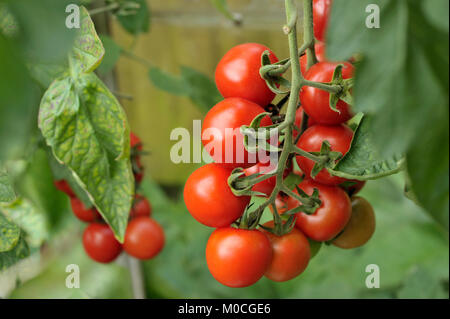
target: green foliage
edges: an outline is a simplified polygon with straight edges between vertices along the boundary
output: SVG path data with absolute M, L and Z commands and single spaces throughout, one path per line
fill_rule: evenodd
M 365 20 L 368 15 L 365 11 L 366 6 L 374 1 L 367 0 L 335 0 L 333 4 L 330 22 L 327 35 L 327 55 L 330 59 L 343 60 L 357 53 L 363 57 L 358 65 L 354 88 L 355 110 L 372 115 L 370 128 L 373 144 L 384 158 L 406 154 L 408 172 L 412 183 L 412 189 L 418 199 L 426 209 L 431 214 L 448 229 L 449 174 L 448 165 L 449 157 L 448 86 L 449 82 L 448 11 L 442 9 L 449 6 L 446 0 L 426 1 L 411 0 L 405 1 L 377 1 L 380 8 L 380 29 L 370 29 L 365 26 Z
M 124 4 L 130 3 L 139 5 L 139 9 L 133 9 L 134 13 L 130 14 L 121 14 L 120 10 L 116 13 L 119 22 L 126 31 L 132 34 L 136 35 L 140 33 L 144 33 L 149 31 L 150 23 L 150 17 L 151 17 L 149 8 L 146 0 L 124 0 Z
M 403 159 L 398 155 L 390 157 L 383 156 L 382 153 L 373 142 L 373 137 L 370 128 L 371 122 L 372 120 L 370 116 L 364 116 L 361 120 L 355 132 L 352 142 L 351 151 L 346 154 L 330 172 L 334 175 L 350 179 L 366 180 L 378 178 L 398 172 L 401 167 Z
M 153 84 L 160 89 L 172 94 L 180 96 L 185 96 L 190 98 L 192 102 L 196 104 L 203 112 L 207 112 L 212 106 L 219 102 L 222 98 L 213 81 L 203 74 L 187 66 L 181 66 L 181 72 L 178 77 L 163 71 L 156 67 L 151 68 L 149 71 L 149 77 Z
M 8 219 L 1 214 L 0 215 L 0 253 L 11 250 L 18 242 L 20 235 L 20 228 Z
M 122 48 L 110 37 L 106 35 L 100 35 L 101 42 L 102 42 L 105 50 L 105 54 L 101 64 L 100 65 L 97 70 L 101 75 L 106 74 L 112 70 L 120 57 L 122 52 Z
M 224 16 L 228 19 L 236 23 L 240 23 L 240 21 L 239 17 L 232 13 L 229 8 L 228 5 L 227 0 L 210 0 L 211 4 Z
M 10 179 L 6 172 L 4 172 L 0 170 L 0 202 L 6 203 L 11 202 L 15 199 L 15 193 Z
M 30 250 L 26 241 L 23 236 L 20 236 L 20 237 L 16 245 L 11 249 L 5 252 L 0 252 L 0 272 L 6 269 L 7 268 L 12 266 L 21 260 L 29 256 L 30 252 Z
M 105 220 L 111 227 L 119 241 L 123 241 L 134 190 L 133 178 L 129 158 L 129 130 L 125 114 L 119 103 L 105 85 L 92 72 L 100 63 L 104 54 L 104 49 L 86 9 L 82 8 L 82 26 L 75 40 L 74 48 L 70 55 L 70 75 L 59 78 L 52 83 L 45 93 L 41 101 L 39 116 L 39 126 L 48 145 L 52 148 L 53 154 L 58 161 L 65 164 L 72 172 L 76 180 L 89 194 L 98 210 Z

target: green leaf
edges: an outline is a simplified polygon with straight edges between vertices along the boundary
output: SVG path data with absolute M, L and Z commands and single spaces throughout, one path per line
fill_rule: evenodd
M 0 212 L 10 219 L 26 233 L 24 237 L 30 247 L 39 247 L 48 237 L 48 228 L 44 216 L 27 200 L 19 198 L 11 204 L 5 205 L 0 205 Z
M 233 14 L 230 10 L 228 6 L 227 0 L 210 0 L 210 1 L 215 8 L 224 16 L 228 19 L 232 21 L 238 25 L 241 21 L 241 17 L 240 19 L 239 15 Z
M 425 268 L 416 266 L 410 270 L 408 275 L 405 279 L 404 283 L 397 293 L 397 298 L 407 299 L 411 298 L 418 299 L 423 299 L 446 298 L 447 294 L 444 289 L 444 282 L 437 278 Z
M 181 66 L 181 73 L 179 77 L 163 71 L 156 67 L 152 67 L 149 71 L 149 77 L 153 84 L 158 88 L 174 95 L 182 96 L 186 96 L 190 98 L 192 102 L 199 106 L 201 110 L 205 112 L 221 100 L 222 98 L 213 81 L 209 77 L 198 71 L 186 66 Z
M 41 87 L 45 89 L 49 87 L 50 85 L 56 78 L 64 76 L 68 74 L 67 66 L 63 64 L 36 63 L 28 64 L 28 68 L 32 79 L 36 81 Z
M 0 203 L 2 202 L 7 203 L 11 202 L 15 199 L 16 195 L 15 194 L 12 183 L 7 173 L 5 172 L 0 169 Z
M 19 227 L 15 224 L 5 217 L 0 213 L 0 253 L 11 250 L 18 243 L 21 231 Z
M 106 74 L 112 70 L 116 64 L 121 55 L 122 49 L 112 38 L 106 35 L 100 35 L 101 42 L 102 42 L 104 47 L 105 53 L 104 57 L 100 65 L 97 70 L 98 70 L 99 74 Z
M 11 266 L 15 264 L 19 261 L 29 256 L 30 252 L 30 250 L 25 240 L 21 235 L 17 243 L 14 247 L 14 248 L 8 251 L 4 252 L 0 252 L 0 272 Z
M 5 3 L 0 3 L 0 33 L 3 33 L 5 36 L 9 37 L 16 36 L 18 31 L 18 26 L 17 21 L 8 8 Z
M 87 10 L 85 7 L 81 7 L 80 14 L 80 29 L 75 39 L 75 40 L 70 57 L 71 69 L 78 73 L 82 72 L 86 73 L 91 72 L 99 66 L 105 53 L 105 50 L 101 41 L 96 32 L 94 23 L 91 19 Z
M 135 3 L 139 5 L 139 8 L 135 10 L 135 14 L 128 14 L 122 15 L 120 9 L 116 14 L 117 18 L 119 22 L 126 31 L 132 34 L 136 35 L 140 33 L 144 33 L 149 31 L 150 23 L 150 11 L 146 0 L 126 0 L 125 3 Z
M 356 111 L 361 111 L 372 114 L 371 132 L 374 144 L 383 156 L 391 156 L 397 154 L 406 154 L 413 189 L 415 194 L 425 208 L 444 225 L 448 225 L 448 218 L 441 212 L 448 211 L 448 105 L 449 65 L 448 20 L 448 1 L 443 0 L 429 1 L 410 0 L 400 1 L 377 1 L 380 8 L 380 29 L 370 29 L 365 27 L 366 12 L 365 7 L 373 1 L 367 0 L 335 0 L 333 4 L 327 35 L 327 57 L 333 60 L 343 60 L 355 53 L 361 54 L 362 59 L 358 66 L 353 91 Z
M 155 86 L 156 87 L 173 95 L 182 96 L 189 95 L 189 90 L 183 78 L 175 76 L 156 67 L 152 67 L 149 71 L 149 75 L 150 79 Z
M 81 75 L 75 84 L 71 78 L 65 78 L 55 81 L 45 93 L 40 105 L 39 126 L 56 159 L 67 166 L 72 172 L 77 181 L 89 194 L 98 210 L 105 220 L 111 227 L 119 241 L 123 240 L 134 189 L 134 182 L 129 157 L 130 150 L 129 129 L 125 114 L 119 103 L 109 90 L 93 73 Z
M 333 169 L 327 169 L 333 175 L 349 179 L 367 180 L 374 179 L 393 174 L 399 171 L 402 167 L 402 157 L 398 155 L 397 156 L 389 157 L 383 156 L 381 152 L 377 150 L 377 146 L 373 144 L 373 135 L 371 129 L 372 119 L 368 116 L 364 116 L 361 120 L 354 134 L 350 149 Z

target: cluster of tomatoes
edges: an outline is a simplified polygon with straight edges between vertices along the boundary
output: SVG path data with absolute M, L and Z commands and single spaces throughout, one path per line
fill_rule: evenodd
M 165 242 L 165 238 L 163 229 L 155 220 L 151 218 L 152 208 L 150 203 L 147 198 L 140 194 L 136 194 L 130 214 L 123 244 L 119 243 L 110 227 L 104 222 L 101 216 L 95 207 L 87 208 L 70 187 L 66 180 L 59 180 L 54 182 L 56 187 L 69 196 L 72 210 L 75 216 L 80 220 L 89 224 L 85 229 L 83 235 L 83 244 L 85 251 L 90 258 L 97 262 L 104 263 L 108 263 L 114 261 L 120 254 L 124 250 L 129 255 L 142 260 L 146 260 L 155 257 L 162 249 Z M 140 139 L 132 133 L 130 134 L 131 154 L 131 161 L 137 189 L 143 177 L 143 168 L 140 158 L 143 148 Z
M 249 125 L 256 116 L 264 112 L 275 96 L 260 76 L 261 54 L 267 50 L 272 63 L 279 61 L 270 49 L 260 44 L 248 43 L 231 48 L 220 61 L 215 72 L 216 86 L 224 98 L 206 114 L 202 129 L 202 142 L 214 161 L 201 167 L 192 173 L 186 182 L 184 190 L 184 199 L 188 210 L 195 219 L 206 226 L 216 228 L 211 234 L 206 247 L 206 262 L 211 273 L 216 280 L 229 287 L 244 287 L 254 284 L 263 276 L 278 282 L 289 280 L 302 273 L 322 242 L 331 243 L 342 248 L 352 248 L 360 246 L 367 242 L 374 232 L 375 224 L 373 209 L 365 199 L 354 195 L 364 186 L 364 182 L 347 180 L 333 176 L 324 168 L 315 176 L 311 175 L 315 162 L 300 155 L 294 157 L 300 171 L 289 164 L 284 175 L 295 174 L 301 175 L 303 179 L 293 192 L 311 195 L 317 189 L 321 205 L 312 213 L 296 212 L 295 226 L 289 232 L 279 236 L 268 230 L 274 226 L 273 220 L 258 228 L 234 227 L 238 224 L 250 202 L 250 196 L 235 196 L 228 184 L 228 179 L 234 168 L 242 167 L 246 176 L 265 174 L 274 170 L 270 163 L 252 162 L 247 151 L 241 156 L 226 157 L 226 150 L 243 148 L 244 138 L 242 134 L 229 135 L 243 125 Z M 340 99 L 336 106 L 337 112 L 329 107 L 329 92 L 304 85 L 300 94 L 301 105 L 297 110 L 295 124 L 299 128 L 305 113 L 309 116 L 306 130 L 298 137 L 298 131 L 293 132 L 298 148 L 308 152 L 320 152 L 323 141 L 328 141 L 332 151 L 339 152 L 343 155 L 349 150 L 354 132 L 344 123 L 353 116 L 349 106 Z M 318 41 L 315 47 L 319 62 L 307 70 L 306 56 L 300 56 L 301 72 L 306 80 L 326 83 L 331 81 L 335 69 L 339 63 L 343 65 L 342 73 L 343 79 L 352 77 L 354 67 L 348 62 L 333 63 L 326 60 L 324 44 Z M 331 0 L 318 0 L 313 2 L 315 38 L 320 41 L 323 37 Z M 281 192 L 277 195 L 275 206 L 280 214 L 302 205 L 296 198 Z M 251 190 L 269 196 L 276 185 L 276 177 L 272 176 L 255 184 Z M 203 132 L 212 127 L 221 134 L 203 136 Z M 273 124 L 271 118 L 267 116 L 261 120 L 261 127 Z M 206 148 L 207 143 L 214 143 L 214 149 Z M 280 215 L 285 221 L 288 216 Z

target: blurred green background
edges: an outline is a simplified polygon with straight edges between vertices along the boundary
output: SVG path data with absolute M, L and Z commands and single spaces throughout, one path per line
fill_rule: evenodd
M 182 199 L 183 184 L 187 177 L 197 166 L 193 164 L 172 164 L 168 154 L 174 142 L 169 139 L 171 129 L 178 127 L 192 128 L 192 119 L 201 119 L 206 111 L 190 98 L 161 90 L 149 79 L 148 69 L 155 66 L 174 75 L 179 74 L 181 65 L 190 67 L 213 79 L 214 69 L 221 56 L 232 46 L 245 42 L 260 42 L 270 47 L 280 59 L 288 56 L 287 40 L 280 30 L 285 21 L 283 0 L 229 0 L 228 4 L 230 11 L 240 13 L 243 18 L 242 26 L 236 26 L 206 0 L 148 0 L 151 24 L 148 32 L 133 34 L 126 31 L 115 17 L 95 16 L 97 31 L 114 39 L 115 43 L 104 42 L 107 51 L 100 75 L 118 96 L 127 113 L 132 130 L 141 137 L 146 149 L 151 153 L 142 160 L 147 170 L 142 192 L 150 199 L 154 210 L 153 217 L 163 225 L 166 232 L 166 246 L 162 253 L 153 260 L 143 263 L 147 297 L 152 298 L 448 298 L 449 262 L 448 230 L 436 223 L 420 208 L 404 196 L 404 176 L 398 175 L 369 182 L 360 194 L 371 202 L 376 212 L 377 228 L 374 236 L 365 247 L 347 251 L 324 245 L 303 274 L 294 280 L 284 283 L 274 283 L 264 278 L 252 287 L 240 289 L 227 288 L 216 282 L 208 272 L 204 256 L 206 241 L 212 230 L 197 223 L 188 213 Z M 126 260 L 123 255 L 116 263 L 108 265 L 97 264 L 86 257 L 81 244 L 81 236 L 84 226 L 73 217 L 67 198 L 52 186 L 53 177 L 44 152 L 38 151 L 27 159 L 28 163 L 18 162 L 13 167 L 22 174 L 28 173 L 28 177 L 20 181 L 19 189 L 30 197 L 44 215 L 49 232 L 47 242 L 31 256 L 0 274 L 0 297 L 21 298 L 133 298 L 132 289 Z M 69 289 L 65 287 L 67 264 L 79 264 L 81 272 L 81 289 Z M 380 266 L 380 289 L 369 289 L 365 287 L 366 267 L 369 263 Z M 6 84 L 8 79 L 0 78 L 1 84 Z M 218 93 L 211 89 L 211 97 Z

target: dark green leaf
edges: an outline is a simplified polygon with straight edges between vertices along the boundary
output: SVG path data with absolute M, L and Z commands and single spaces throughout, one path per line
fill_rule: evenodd
M 20 235 L 20 228 L 10 220 L 5 217 L 0 212 L 0 253 L 4 252 L 9 251 L 14 248 L 14 246 L 18 243 Z
M 39 118 L 39 126 L 47 143 L 52 149 L 57 160 L 69 167 L 80 185 L 91 195 L 95 205 L 103 217 L 113 230 L 117 238 L 122 242 L 126 226 L 134 189 L 133 177 L 129 157 L 130 148 L 129 135 L 129 130 L 125 114 L 119 103 L 107 88 L 93 73 L 80 75 L 76 84 L 71 78 L 65 78 L 55 81 L 46 92 L 41 102 Z
M 189 94 L 189 90 L 183 78 L 178 77 L 164 71 L 156 67 L 152 67 L 149 71 L 149 75 L 150 79 L 154 85 L 158 88 L 171 94 L 181 96 L 185 96 Z
M 106 35 L 100 35 L 101 42 L 102 42 L 105 50 L 105 54 L 103 59 L 100 65 L 97 70 L 101 74 L 105 74 L 109 72 L 113 69 L 117 62 L 120 57 L 122 50 L 120 46 L 110 37 Z
M 149 31 L 150 23 L 150 10 L 147 4 L 147 0 L 126 0 L 125 3 L 134 3 L 139 4 L 139 8 L 135 10 L 134 9 L 135 13 L 131 14 L 122 15 L 120 9 L 117 13 L 118 20 L 124 29 L 130 33 L 136 35 L 140 33 L 144 33 Z
M 372 120 L 369 116 L 365 116 L 360 122 L 360 123 L 354 134 L 350 150 L 345 155 L 330 172 L 333 175 L 351 179 L 365 180 L 374 179 L 395 173 L 401 169 L 402 157 L 398 155 L 397 156 L 389 157 L 383 156 L 381 152 L 377 148 L 373 141 L 373 137 L 371 127 Z

